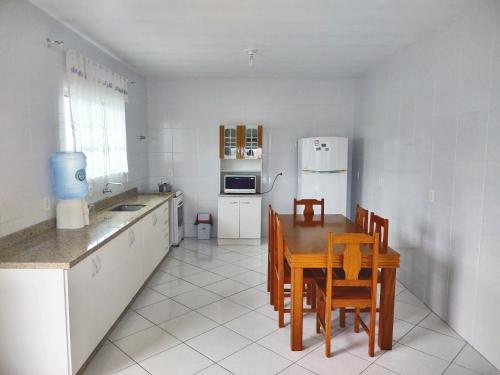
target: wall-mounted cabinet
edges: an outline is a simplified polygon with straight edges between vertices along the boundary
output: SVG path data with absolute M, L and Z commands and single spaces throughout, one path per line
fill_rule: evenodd
M 220 138 L 219 151 L 219 155 L 220 159 L 262 159 L 262 149 L 263 129 L 261 125 L 220 125 L 219 134 Z

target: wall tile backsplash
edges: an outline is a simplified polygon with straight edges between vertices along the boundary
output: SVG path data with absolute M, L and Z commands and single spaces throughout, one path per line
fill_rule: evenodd
M 272 192 L 263 197 L 262 234 L 267 235 L 267 206 L 270 202 L 279 213 L 291 213 L 297 182 L 297 138 L 312 136 L 344 136 L 350 138 L 350 209 L 357 203 L 391 220 L 390 245 L 402 253 L 398 279 L 493 363 L 500 368 L 498 312 L 500 308 L 500 249 L 498 238 L 500 215 L 500 2 L 492 0 L 471 1 L 471 11 L 463 17 L 434 31 L 357 79 L 319 80 L 231 79 L 145 79 L 89 42 L 26 1 L 5 0 L 0 5 L 0 168 L 2 172 L 0 195 L 0 237 L 56 216 L 50 185 L 49 156 L 58 149 L 59 123 L 64 120 L 62 105 L 65 65 L 64 48 L 46 48 L 45 38 L 63 39 L 66 47 L 77 49 L 137 83 L 129 86 L 130 100 L 126 107 L 129 172 L 125 188 L 138 187 L 139 191 L 155 191 L 162 178 L 185 193 L 186 236 L 195 236 L 194 218 L 197 211 L 211 212 L 217 223 L 217 199 L 219 192 L 218 125 L 223 124 L 260 124 L 264 125 L 263 190 L 270 189 L 275 174 L 283 172 Z M 94 186 L 88 201 L 102 199 L 102 186 Z M 45 197 L 50 199 L 49 209 L 45 208 Z
M 492 236 L 498 229 L 500 214 L 499 174 L 500 168 L 500 101 L 498 96 L 500 84 L 500 4 L 496 1 L 477 1 L 470 13 L 404 50 L 363 77 L 360 82 L 361 102 L 361 119 L 356 124 L 353 155 L 354 173 L 360 172 L 360 178 L 353 181 L 353 202 L 358 201 L 367 208 L 391 219 L 390 244 L 402 252 L 402 267 L 397 273 L 401 281 L 498 367 L 500 367 L 499 328 L 493 323 L 500 305 L 500 277 L 489 265 L 500 265 L 499 241 L 494 242 Z
M 138 136 L 146 132 L 146 85 L 144 79 L 26 1 L 8 1 L 0 4 L 0 86 L 0 164 L 2 187 L 0 191 L 0 237 L 55 216 L 54 199 L 51 195 L 49 158 L 58 148 L 59 122 L 63 121 L 62 102 L 65 71 L 65 49 L 70 48 L 77 49 L 103 63 L 137 83 L 129 87 L 130 99 L 126 107 L 129 172 L 126 187 L 144 187 L 147 176 L 147 141 L 138 141 Z M 46 48 L 45 37 L 64 40 L 64 48 L 56 47 Z M 94 186 L 90 201 L 102 199 L 102 186 Z M 49 210 L 45 209 L 44 198 L 50 198 Z
M 323 81 L 311 80 L 186 79 L 150 81 L 148 85 L 148 104 L 150 149 L 149 160 L 150 189 L 155 189 L 161 178 L 166 177 L 175 189 L 182 189 L 186 195 L 186 210 L 187 236 L 194 236 L 194 228 L 191 224 L 197 211 L 209 211 L 216 217 L 219 188 L 218 165 L 219 124 L 262 124 L 264 128 L 264 169 L 263 188 L 268 189 L 276 173 L 283 171 L 285 175 L 279 179 L 272 193 L 263 197 L 263 233 L 267 233 L 267 205 L 271 200 L 278 212 L 292 212 L 292 198 L 296 195 L 297 157 L 296 145 L 298 138 L 309 136 L 352 136 L 354 116 L 354 104 L 357 92 L 354 80 Z

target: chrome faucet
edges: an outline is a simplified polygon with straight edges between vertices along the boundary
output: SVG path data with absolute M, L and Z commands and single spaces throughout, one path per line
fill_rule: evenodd
M 111 188 L 107 187 L 110 185 L 120 185 L 123 189 L 123 184 L 119 182 L 107 182 L 105 186 L 102 191 L 103 194 L 109 193 L 113 193 L 112 192 Z

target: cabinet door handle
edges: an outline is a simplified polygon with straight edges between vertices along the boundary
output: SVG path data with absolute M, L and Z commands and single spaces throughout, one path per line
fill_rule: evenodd
M 231 204 L 237 204 L 239 202 L 228 202 Z
M 92 260 L 92 267 L 93 265 L 92 274 L 92 278 L 94 278 L 96 276 L 97 272 L 97 264 L 95 259 L 94 257 L 90 260 Z
M 133 230 L 129 230 L 129 246 L 133 245 L 135 241 L 135 234 Z
M 244 204 L 251 204 L 251 202 L 247 201 L 245 201 L 240 203 Z
M 153 214 L 153 226 L 154 226 L 156 225 L 158 220 L 156 214 Z
M 100 258 L 97 254 L 96 256 L 96 260 L 97 272 L 98 273 L 101 271 L 102 267 L 102 263 Z

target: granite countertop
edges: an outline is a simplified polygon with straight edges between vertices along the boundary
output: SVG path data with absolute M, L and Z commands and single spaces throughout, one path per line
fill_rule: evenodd
M 241 194 L 222 193 L 220 193 L 219 196 L 222 197 L 243 197 L 247 198 L 258 197 L 262 197 L 263 194 L 259 193 Z
M 173 193 L 167 194 L 141 194 L 128 198 L 116 203 L 111 207 L 100 210 L 91 218 L 89 225 L 81 229 L 49 229 L 33 237 L 12 245 L 0 245 L 0 269 L 69 269 L 101 247 L 143 217 L 172 197 Z M 122 204 L 142 204 L 146 207 L 134 212 L 110 212 L 110 208 Z

